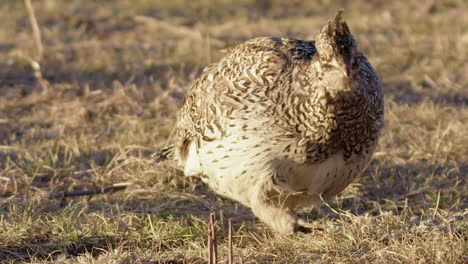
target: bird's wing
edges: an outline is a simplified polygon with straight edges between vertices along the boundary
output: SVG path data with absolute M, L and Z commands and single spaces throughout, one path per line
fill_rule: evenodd
M 289 63 L 288 56 L 280 50 L 281 42 L 274 38 L 256 38 L 239 45 L 232 50 L 223 58 L 219 62 L 208 67 L 189 90 L 183 106 L 179 116 L 177 134 L 178 142 L 182 144 L 196 138 L 199 144 L 204 141 L 212 141 L 221 139 L 226 133 L 226 125 L 242 110 L 241 118 L 248 118 L 249 114 L 255 112 L 254 107 L 268 107 L 269 103 L 268 93 L 274 86 Z

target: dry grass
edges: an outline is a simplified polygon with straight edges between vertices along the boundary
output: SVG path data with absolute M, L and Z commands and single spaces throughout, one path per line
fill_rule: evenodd
M 49 84 L 50 91 L 43 94 L 26 57 L 34 57 L 36 50 L 26 10 L 22 1 L 3 0 L 0 6 L 0 177 L 0 263 L 205 263 L 207 259 L 206 236 L 209 212 L 217 212 L 219 258 L 226 262 L 228 253 L 227 218 L 233 218 L 235 262 L 251 263 L 466 263 L 468 259 L 468 202 L 467 197 L 468 143 L 468 8 L 464 1 L 378 1 L 318 1 L 296 1 L 289 5 L 280 1 L 239 1 L 234 5 L 229 1 L 199 1 L 189 4 L 182 0 L 162 1 L 32 1 L 41 28 L 43 47 L 41 62 L 42 75 Z M 376 67 L 384 82 L 387 126 L 374 161 L 361 178 L 336 199 L 302 216 L 322 227 L 309 234 L 299 234 L 283 237 L 273 234 L 244 207 L 215 195 L 196 179 L 183 177 L 171 163 L 150 165 L 149 154 L 165 145 L 186 90 L 204 67 L 221 56 L 219 50 L 256 36 L 269 35 L 311 39 L 327 19 L 341 7 L 345 8 L 347 18 L 364 51 Z M 46 196 L 55 192 L 99 187 L 126 181 L 131 185 L 124 191 L 93 196 L 48 200 Z

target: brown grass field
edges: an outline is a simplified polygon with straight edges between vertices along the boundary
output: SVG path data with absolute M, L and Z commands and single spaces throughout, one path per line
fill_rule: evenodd
M 349 1 L 210 0 L 196 1 L 171 0 L 139 1 L 32 0 L 42 39 L 42 53 L 38 49 L 24 1 L 2 0 L 0 6 L 0 263 L 207 263 L 207 230 L 209 213 L 216 212 L 219 263 L 227 263 L 228 219 L 233 218 L 234 263 L 468 263 L 468 4 L 463 0 Z M 363 51 L 375 67 L 383 81 L 386 104 L 386 127 L 373 161 L 361 177 L 340 195 L 301 217 L 320 226 L 310 234 L 276 235 L 254 217 L 249 209 L 214 194 L 199 179 L 183 177 L 171 162 L 151 164 L 150 154 L 164 146 L 174 126 L 176 115 L 186 91 L 205 67 L 223 56 L 221 50 L 257 36 L 281 36 L 311 40 L 324 24 L 343 6 L 346 18 Z M 59 192 L 97 188 L 116 183 L 127 183 L 127 189 L 98 195 L 48 199 L 48 195 Z

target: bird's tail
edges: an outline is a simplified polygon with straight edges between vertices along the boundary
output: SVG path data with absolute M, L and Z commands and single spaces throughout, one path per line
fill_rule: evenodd
M 151 157 L 153 159 L 153 163 L 157 163 L 166 160 L 171 159 L 171 157 L 173 154 L 173 150 L 175 146 L 176 145 L 171 145 L 169 146 L 164 148 L 157 152 L 152 154 Z
M 329 20 L 328 24 L 324 26 L 316 38 L 316 46 L 318 55 L 321 62 L 325 63 L 331 63 L 335 60 L 342 66 L 344 66 L 348 77 L 349 76 L 354 59 L 357 53 L 357 42 L 351 33 L 347 24 L 343 18 L 344 9 L 340 9 L 333 20 Z

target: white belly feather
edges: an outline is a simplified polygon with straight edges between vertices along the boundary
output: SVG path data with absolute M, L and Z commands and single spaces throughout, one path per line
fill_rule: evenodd
M 296 204 L 290 204 L 290 207 L 295 209 L 312 207 L 320 196 L 327 198 L 340 192 L 353 180 L 360 174 L 370 160 L 370 155 L 360 156 L 350 162 L 344 160 L 343 153 L 339 151 L 324 161 L 318 164 L 299 164 L 290 160 L 286 160 L 280 151 L 284 148 L 286 142 L 276 142 L 265 144 L 264 138 L 250 136 L 246 138 L 242 134 L 226 137 L 221 141 L 207 142 L 198 151 L 194 142 L 190 145 L 187 158 L 184 167 L 185 176 L 204 175 L 204 181 L 219 194 L 238 201 L 248 206 L 252 196 L 258 193 L 259 187 L 272 180 L 276 188 L 284 193 L 302 193 L 302 197 L 298 199 Z M 238 139 L 243 137 L 243 141 Z

